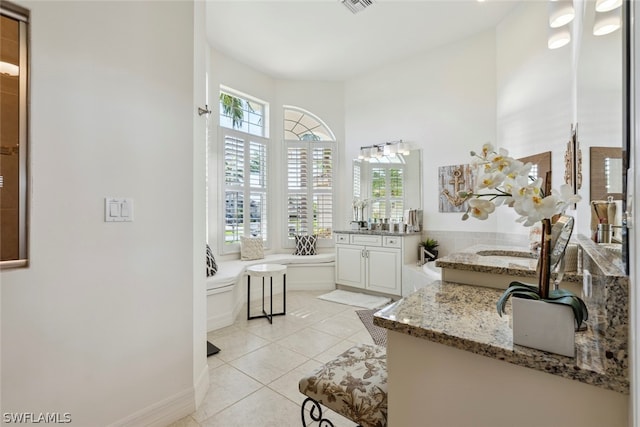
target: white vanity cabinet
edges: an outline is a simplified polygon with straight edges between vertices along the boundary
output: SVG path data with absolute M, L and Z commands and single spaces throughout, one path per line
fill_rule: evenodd
M 415 264 L 417 260 L 417 248 L 419 240 L 419 235 L 396 235 L 353 233 L 336 233 L 336 283 L 342 285 L 393 295 L 402 296 L 402 268 L 405 263 Z

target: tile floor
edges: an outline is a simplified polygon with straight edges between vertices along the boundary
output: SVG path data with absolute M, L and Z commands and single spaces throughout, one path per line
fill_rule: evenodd
M 218 354 L 208 358 L 210 388 L 203 402 L 195 413 L 171 425 L 170 427 L 228 427 L 258 425 L 262 426 L 292 427 L 301 426 L 300 406 L 305 397 L 298 390 L 298 382 L 301 377 L 356 344 L 361 343 L 374 344 L 355 311 L 363 308 L 329 302 L 315 298 L 327 292 L 321 291 L 289 291 L 287 295 L 287 315 L 274 317 L 272 326 L 266 319 L 246 320 L 246 308 L 241 310 L 234 325 L 209 333 L 207 339 L 222 350 Z M 336 414 L 329 412 L 325 415 L 338 427 L 352 427 L 356 424 Z M 274 300 L 274 312 L 280 310 Z M 252 308 L 252 316 L 260 311 Z

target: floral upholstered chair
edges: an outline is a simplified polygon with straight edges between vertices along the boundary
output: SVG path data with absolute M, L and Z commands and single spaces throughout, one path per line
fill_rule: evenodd
M 329 420 L 322 418 L 322 405 L 351 420 L 363 427 L 383 427 L 387 425 L 387 383 L 386 348 L 381 346 L 360 344 L 349 349 L 333 360 L 323 365 L 299 381 L 299 391 L 308 397 L 302 404 L 301 412 L 303 427 L 307 426 L 307 417 L 314 421 L 320 421 L 320 425 L 327 426 L 334 426 Z M 306 406 L 312 405 L 307 413 Z

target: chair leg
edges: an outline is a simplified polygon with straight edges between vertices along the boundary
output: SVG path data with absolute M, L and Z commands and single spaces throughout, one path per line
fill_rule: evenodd
M 308 396 L 302 404 L 301 409 L 302 427 L 308 427 L 306 420 L 306 413 L 305 408 L 308 402 L 312 404 L 309 411 L 309 415 L 312 421 L 319 421 L 318 427 L 334 427 L 333 423 L 330 420 L 322 418 L 322 408 L 320 404 L 315 400 L 309 397 Z

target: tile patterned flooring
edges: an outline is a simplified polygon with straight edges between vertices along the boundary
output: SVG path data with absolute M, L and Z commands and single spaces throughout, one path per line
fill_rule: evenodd
M 318 299 L 326 291 L 289 291 L 287 295 L 287 315 L 274 317 L 272 326 L 266 319 L 246 320 L 246 306 L 239 314 L 234 325 L 208 333 L 208 339 L 222 350 L 208 359 L 210 388 L 204 400 L 196 412 L 170 425 L 170 427 L 228 427 L 258 425 L 268 427 L 301 427 L 300 406 L 305 397 L 298 390 L 298 382 L 301 377 L 356 344 L 363 343 L 374 344 L 371 337 L 355 312 L 363 308 L 334 303 Z M 325 414 L 337 427 L 352 427 L 356 424 L 330 411 Z M 280 311 L 274 300 L 274 312 Z M 260 311 L 252 309 L 252 315 Z

